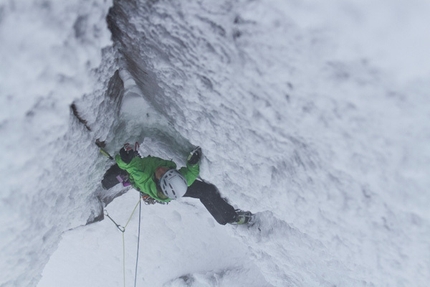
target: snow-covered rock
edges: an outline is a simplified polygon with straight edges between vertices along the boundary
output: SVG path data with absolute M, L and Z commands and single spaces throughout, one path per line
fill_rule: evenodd
M 0 239 L 1 269 L 0 286 L 113 286 L 134 284 L 138 215 L 137 209 L 138 193 L 132 189 L 112 201 L 105 209 L 122 226 L 131 218 L 124 234 L 125 258 L 124 263 L 122 234 L 109 219 L 86 225 L 102 214 L 100 198 L 122 191 L 119 187 L 107 194 L 98 184 L 111 161 L 99 155 L 94 143 L 97 138 L 107 142 L 106 149 L 113 155 L 124 142 L 141 141 L 140 153 L 169 158 L 183 166 L 188 151 L 196 144 L 204 148 L 201 177 L 215 184 L 234 206 L 258 213 L 259 223 L 252 227 L 219 226 L 197 200 L 185 199 L 166 205 L 142 206 L 139 262 L 136 286 L 424 286 L 430 279 L 430 251 L 427 239 L 430 235 L 429 187 L 430 137 L 430 73 L 428 32 L 430 4 L 423 0 L 405 1 L 290 1 L 272 0 L 250 1 L 73 1 L 63 2 L 37 1 L 22 3 L 0 1 L 0 73 L 1 110 L 0 119 L 2 191 L 0 195 Z M 73 103 L 82 121 L 69 109 Z

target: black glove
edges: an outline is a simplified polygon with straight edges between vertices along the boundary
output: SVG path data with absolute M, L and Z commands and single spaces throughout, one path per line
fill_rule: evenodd
M 131 161 L 134 157 L 139 155 L 137 151 L 134 150 L 132 146 L 128 143 L 126 143 L 123 148 L 119 151 L 120 156 L 122 160 L 123 161 L 128 164 L 128 163 L 132 162 Z
M 202 151 L 200 147 L 196 147 L 193 151 L 191 151 L 187 159 L 187 163 L 191 165 L 195 165 L 195 164 L 199 163 L 200 160 L 202 155 Z

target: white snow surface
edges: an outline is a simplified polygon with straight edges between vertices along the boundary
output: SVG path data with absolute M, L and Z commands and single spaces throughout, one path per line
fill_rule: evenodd
M 124 142 L 141 142 L 140 154 L 171 158 L 180 166 L 184 164 L 188 152 L 197 144 L 203 148 L 201 177 L 215 184 L 233 206 L 257 213 L 258 222 L 254 227 L 218 225 L 198 200 L 187 198 L 165 205 L 141 206 L 140 242 L 136 286 L 263 286 L 427 286 L 430 279 L 430 73 L 429 0 L 363 0 L 297 1 L 293 0 L 141 1 L 70 0 L 66 1 L 0 1 L 0 167 L 1 181 L 0 204 L 0 286 L 75 287 L 134 286 L 139 219 L 138 192 L 130 189 L 105 207 L 108 214 L 126 230 L 122 234 L 106 216 L 102 221 L 86 224 L 104 211 L 100 199 L 121 191 L 121 185 L 104 192 L 99 182 L 112 162 L 101 155 L 94 144 L 96 139 L 104 140 L 110 153 L 115 154 Z M 73 102 L 88 129 L 70 111 Z

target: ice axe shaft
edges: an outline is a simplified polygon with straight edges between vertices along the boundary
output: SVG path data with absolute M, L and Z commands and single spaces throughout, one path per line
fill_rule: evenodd
M 100 141 L 98 138 L 95 143 L 99 148 L 100 153 L 112 160 L 114 160 L 114 158 L 104 149 L 105 145 L 105 142 L 104 141 Z

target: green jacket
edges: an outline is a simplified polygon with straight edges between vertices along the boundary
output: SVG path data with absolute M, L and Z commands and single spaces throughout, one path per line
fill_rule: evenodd
M 157 167 L 166 167 L 176 169 L 176 164 L 172 161 L 150 156 L 143 158 L 138 157 L 133 158 L 131 162 L 127 164 L 121 158 L 119 154 L 115 156 L 115 160 L 120 168 L 128 172 L 130 181 L 134 188 L 143 193 L 146 194 L 155 199 L 162 202 L 172 201 L 157 190 L 155 176 L 155 171 Z M 199 164 L 191 165 L 187 164 L 187 166 L 179 169 L 179 171 L 185 178 L 189 187 L 194 181 L 195 181 L 199 174 Z

